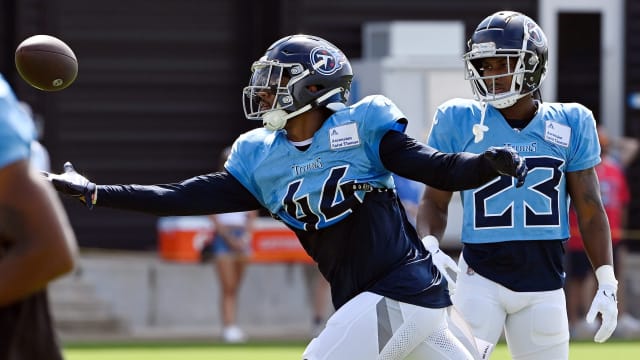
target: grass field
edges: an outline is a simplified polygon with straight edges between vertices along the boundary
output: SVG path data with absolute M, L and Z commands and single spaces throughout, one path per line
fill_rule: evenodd
M 289 343 L 252 343 L 240 345 L 232 345 L 208 343 L 181 343 L 163 342 L 161 343 L 125 343 L 103 344 L 70 344 L 64 347 L 66 360 L 209 360 L 214 359 L 237 360 L 299 360 L 306 344 L 301 342 Z M 618 342 L 611 341 L 604 344 L 598 344 L 591 342 L 576 342 L 571 344 L 570 360 L 607 360 L 640 359 L 640 341 Z M 499 344 L 490 360 L 506 360 L 510 358 L 505 344 Z

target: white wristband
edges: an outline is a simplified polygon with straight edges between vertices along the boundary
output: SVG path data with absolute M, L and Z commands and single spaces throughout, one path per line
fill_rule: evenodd
M 606 285 L 613 286 L 617 291 L 618 282 L 615 277 L 613 266 L 609 265 L 602 265 L 595 270 L 595 275 L 597 279 L 599 286 Z
M 437 252 L 439 249 L 439 243 L 438 239 L 434 236 L 432 235 L 428 235 L 422 238 L 422 242 L 426 249 L 431 253 Z

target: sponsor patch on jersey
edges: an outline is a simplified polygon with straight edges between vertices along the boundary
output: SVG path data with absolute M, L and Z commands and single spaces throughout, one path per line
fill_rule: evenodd
M 330 146 L 331 150 L 336 150 L 358 146 L 360 145 L 360 141 L 357 129 L 356 123 L 348 123 L 350 124 L 343 125 L 329 129 L 329 134 Z
M 552 143 L 565 147 L 569 147 L 570 140 L 571 134 L 571 128 L 553 121 L 547 120 L 545 124 L 545 140 Z

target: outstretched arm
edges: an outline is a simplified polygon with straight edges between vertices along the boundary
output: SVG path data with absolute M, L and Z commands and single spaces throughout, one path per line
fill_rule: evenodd
M 53 174 L 48 174 L 48 178 L 58 191 L 78 198 L 90 207 L 94 205 L 99 206 L 143 212 L 160 216 L 179 215 L 206 215 L 218 213 L 254 210 L 261 208 L 261 204 L 257 200 L 248 190 L 231 175 L 225 171 L 197 176 L 177 183 L 150 185 L 96 185 L 77 173 L 70 164 L 65 164 L 65 173 L 59 175 Z
M 517 187 L 522 185 L 527 174 L 527 168 L 524 160 L 514 150 L 507 148 L 490 148 L 482 154 L 474 154 L 465 152 L 455 153 L 442 153 L 409 137 L 403 133 L 391 130 L 385 134 L 381 142 L 379 151 L 382 162 L 387 169 L 402 176 L 442 190 L 451 191 L 456 191 L 476 188 L 501 175 L 514 176 L 517 180 Z
M 98 185 L 96 205 L 100 206 L 138 211 L 154 214 L 159 216 L 178 215 L 200 215 L 255 210 L 260 209 L 261 205 L 250 192 L 231 175 L 225 171 L 193 177 L 178 183 L 154 185 Z

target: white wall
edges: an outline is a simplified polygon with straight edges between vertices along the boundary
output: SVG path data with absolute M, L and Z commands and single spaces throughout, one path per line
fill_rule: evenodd
M 391 99 L 403 112 L 409 120 L 407 134 L 422 142 L 426 142 L 437 106 L 448 99 L 458 97 L 468 98 L 473 96 L 469 83 L 464 78 L 464 64 L 462 60 L 464 49 L 464 25 L 460 22 L 405 22 L 375 23 L 365 27 L 364 36 L 365 58 L 351 61 L 355 73 L 352 97 L 353 102 L 367 95 L 381 94 Z M 449 220 L 443 241 L 445 247 L 459 248 L 462 208 L 459 195 L 455 193 L 449 208 Z M 379 35 L 375 39 L 389 40 L 389 44 L 370 44 L 373 34 Z M 386 31 L 389 35 L 379 36 Z
M 624 0 L 541 0 L 539 4 L 539 17 L 537 21 L 547 36 L 549 43 L 549 69 L 547 77 L 542 87 L 543 97 L 549 101 L 555 101 L 556 97 L 558 60 L 557 55 L 558 31 L 557 24 L 559 12 L 570 13 L 593 12 L 601 13 L 602 17 L 602 63 L 600 71 L 600 76 L 602 83 L 600 91 L 601 114 L 607 118 L 602 119 L 608 131 L 613 136 L 623 136 L 624 124 L 624 114 L 623 110 L 625 105 L 624 84 L 624 34 Z

